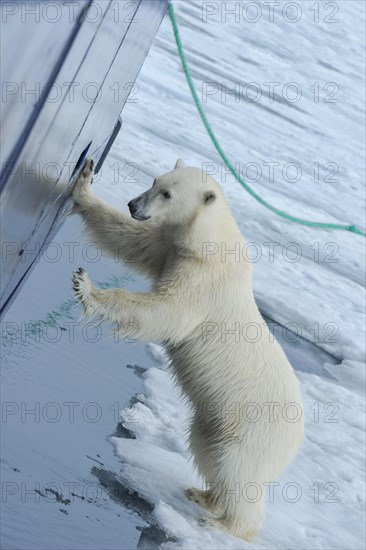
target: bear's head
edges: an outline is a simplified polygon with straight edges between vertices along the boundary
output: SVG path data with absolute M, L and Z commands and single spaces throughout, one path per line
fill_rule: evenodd
M 218 184 L 207 174 L 200 169 L 186 166 L 183 160 L 178 159 L 173 171 L 167 173 L 155 179 L 151 188 L 129 202 L 128 206 L 132 217 L 138 220 L 156 220 L 159 224 L 176 225 L 187 224 L 196 217 L 198 213 L 211 208 L 223 194 Z

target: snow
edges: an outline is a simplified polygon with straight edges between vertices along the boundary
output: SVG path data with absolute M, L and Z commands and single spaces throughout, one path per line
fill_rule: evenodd
M 4 428 L 2 469 L 6 480 L 44 483 L 78 481 L 84 485 L 111 476 L 153 505 L 152 518 L 140 512 L 135 500 L 127 507 L 125 496 L 110 499 L 103 483 L 103 498 L 96 505 L 76 498 L 62 515 L 57 505 L 9 496 L 3 507 L 8 521 L 2 537 L 7 548 L 122 548 L 151 547 L 151 523 L 155 521 L 163 548 L 216 549 L 364 549 L 364 457 L 365 331 L 364 307 L 365 239 L 350 233 L 307 228 L 281 219 L 253 200 L 230 175 L 226 174 L 195 109 L 180 66 L 169 20 L 166 16 L 138 78 L 138 91 L 124 109 L 122 132 L 93 185 L 96 193 L 124 209 L 128 201 L 151 185 L 153 178 L 173 168 L 177 157 L 183 157 L 189 165 L 206 166 L 220 182 L 253 255 L 255 295 L 260 308 L 270 318 L 311 342 L 307 347 L 278 334 L 300 378 L 305 407 L 306 439 L 300 454 L 273 487 L 273 503 L 267 495 L 267 522 L 252 544 L 199 525 L 197 518 L 207 513 L 185 498 L 183 488 L 201 485 L 184 448 L 187 407 L 171 379 L 163 350 L 156 344 L 115 343 L 105 332 L 94 345 L 86 340 L 78 323 L 73 341 L 64 328 L 59 341 L 37 341 L 26 333 L 26 345 L 13 343 L 12 354 L 4 353 L 6 401 L 27 404 L 55 402 L 99 403 L 104 415 L 94 425 L 77 416 L 75 423 L 21 422 L 18 415 L 9 416 Z M 301 20 L 290 24 L 281 14 L 287 2 L 274 3 L 274 20 L 269 22 L 268 3 L 261 3 L 262 17 L 252 24 L 242 14 L 249 2 L 204 2 L 192 0 L 174 3 L 189 66 L 200 96 L 207 82 L 215 92 L 205 98 L 204 108 L 220 143 L 255 191 L 274 205 L 290 213 L 313 220 L 356 224 L 365 231 L 364 147 L 364 50 L 365 4 L 356 0 L 294 3 L 301 8 Z M 147 283 L 111 261 L 88 263 L 81 251 L 71 262 L 64 249 L 61 261 L 56 265 L 42 259 L 6 316 L 6 322 L 30 323 L 30 317 L 49 320 L 50 309 L 58 327 L 78 319 L 79 310 L 71 308 L 70 272 L 79 265 L 86 267 L 92 279 L 105 285 L 116 284 L 140 291 Z M 114 404 L 120 404 L 122 423 L 136 438 L 110 437 L 119 461 L 105 437 L 115 429 Z M 61 245 L 80 239 L 81 224 L 69 219 L 56 237 Z M 257 84 L 262 95 L 257 102 L 224 93 L 225 89 L 243 91 L 248 82 Z M 298 102 L 285 101 L 286 89 L 291 100 L 294 89 L 286 85 L 295 82 L 302 92 Z M 203 10 L 209 3 L 219 10 L 204 21 Z M 296 171 L 288 163 L 301 165 L 301 178 L 293 182 Z M 240 9 L 238 21 L 227 10 Z M 100 455 L 105 469 L 94 469 Z M 275 102 L 266 83 L 274 83 Z M 325 102 L 332 92 L 338 102 Z M 257 169 L 263 177 L 253 181 Z M 313 21 L 318 7 L 319 22 Z

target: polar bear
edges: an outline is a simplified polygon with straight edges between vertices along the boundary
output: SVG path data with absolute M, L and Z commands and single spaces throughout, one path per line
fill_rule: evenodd
M 296 376 L 279 344 L 273 339 L 255 303 L 252 285 L 252 265 L 245 253 L 245 243 L 219 185 L 208 175 L 196 168 L 188 167 L 179 159 L 173 171 L 155 179 L 151 188 L 128 203 L 131 216 L 110 206 L 90 192 L 90 185 L 93 174 L 93 161 L 88 159 L 73 189 L 74 212 L 80 213 L 91 239 L 107 253 L 130 260 L 133 250 L 133 266 L 153 280 L 152 292 L 133 293 L 122 289 L 101 290 L 93 286 L 85 271 L 81 268 L 73 274 L 74 289 L 87 315 L 117 324 L 119 330 L 135 325 L 138 339 L 160 341 L 165 345 L 175 377 L 192 407 L 189 438 L 189 449 L 195 465 L 204 482 L 203 488 L 186 489 L 186 496 L 212 513 L 200 520 L 204 525 L 216 527 L 249 541 L 257 533 L 264 520 L 265 488 L 277 478 L 295 456 L 302 442 L 304 426 L 301 397 Z

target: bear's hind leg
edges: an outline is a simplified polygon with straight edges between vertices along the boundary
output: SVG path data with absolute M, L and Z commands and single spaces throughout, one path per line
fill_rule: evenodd
M 242 446 L 234 444 L 226 448 L 221 444 L 214 448 L 211 453 L 207 450 L 207 455 L 211 457 L 213 470 L 209 478 L 209 487 L 213 494 L 214 501 L 218 503 L 219 513 L 217 518 L 202 518 L 202 524 L 220 529 L 248 541 L 252 539 L 259 530 L 264 520 L 265 498 L 264 472 L 259 461 L 250 464 L 249 455 Z

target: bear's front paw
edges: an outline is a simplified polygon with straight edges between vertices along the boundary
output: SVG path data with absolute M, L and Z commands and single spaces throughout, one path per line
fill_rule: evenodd
M 81 176 L 86 180 L 90 181 L 92 179 L 94 172 L 94 162 L 92 158 L 88 158 L 85 162 L 83 168 L 81 172 Z
M 72 278 L 73 284 L 73 288 L 75 292 L 76 298 L 82 303 L 84 310 L 88 308 L 87 307 L 91 298 L 92 290 L 93 290 L 93 286 L 86 272 L 83 268 L 78 268 L 78 270 L 73 273 Z
M 94 163 L 93 159 L 89 158 L 90 159 L 86 159 L 85 163 L 80 173 L 72 191 L 71 195 L 76 203 L 81 200 L 82 195 L 90 192 L 90 186 L 93 178 L 94 172 Z

